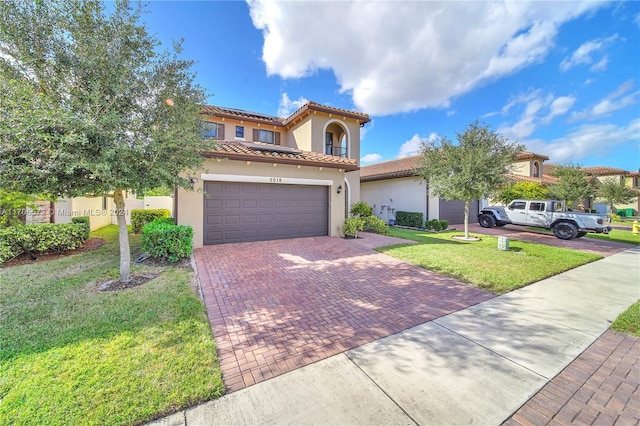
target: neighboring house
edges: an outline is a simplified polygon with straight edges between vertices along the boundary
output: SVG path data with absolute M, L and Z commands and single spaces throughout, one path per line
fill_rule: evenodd
M 367 166 L 361 168 L 361 199 L 366 202 L 374 208 L 374 214 L 388 222 L 395 219 L 395 211 L 421 212 L 426 219 L 435 219 L 446 220 L 451 224 L 460 224 L 464 222 L 464 201 L 449 201 L 435 196 L 429 191 L 426 183 L 415 171 L 419 167 L 421 155 L 415 155 L 409 157 L 388 161 Z M 550 177 L 543 175 L 543 163 L 549 157 L 529 152 L 521 152 L 514 162 L 514 169 L 510 177 L 513 181 L 528 180 L 546 182 Z M 470 205 L 469 222 L 476 222 L 481 202 L 475 199 Z
M 599 181 L 612 180 L 618 182 L 625 181 L 626 186 L 630 187 L 640 194 L 640 172 L 633 172 L 621 169 L 603 166 L 595 166 L 593 167 L 583 167 L 580 169 Z M 615 206 L 618 209 L 634 209 L 634 215 L 637 215 L 640 210 L 640 196 L 636 200 L 628 204 L 619 204 Z M 595 209 L 602 213 L 607 213 L 609 208 L 604 201 L 598 203 L 597 200 L 589 200 L 587 207 Z
M 77 197 L 73 198 L 62 198 L 54 202 L 38 201 L 33 209 L 29 209 L 25 219 L 25 224 L 48 223 L 71 223 L 73 217 L 86 216 L 90 217 L 90 229 L 94 230 L 112 224 L 117 224 L 117 219 L 115 213 L 115 203 L 111 198 L 103 197 Z M 135 198 L 129 193 L 125 199 L 125 208 L 127 224 L 131 224 L 130 218 L 132 209 L 157 209 L 162 208 L 167 209 L 171 212 L 173 208 L 173 198 L 168 196 L 146 196 L 141 199 Z
M 216 140 L 216 148 L 203 154 L 206 158 L 203 169 L 197 173 L 193 184 L 195 191 L 177 190 L 175 215 L 178 224 L 191 226 L 194 230 L 194 247 L 212 244 L 254 241 L 324 235 L 341 236 L 348 205 L 360 200 L 360 177 L 358 160 L 360 156 L 360 128 L 370 120 L 367 114 L 308 102 L 289 116 L 285 118 L 229 108 L 207 106 L 203 108 L 204 134 Z

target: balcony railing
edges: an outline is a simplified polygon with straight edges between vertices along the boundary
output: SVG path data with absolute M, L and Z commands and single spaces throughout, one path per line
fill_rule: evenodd
M 330 155 L 346 158 L 347 156 L 347 149 L 339 146 L 325 145 L 325 154 Z

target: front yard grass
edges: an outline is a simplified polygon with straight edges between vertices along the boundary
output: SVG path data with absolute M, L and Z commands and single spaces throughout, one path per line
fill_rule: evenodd
M 418 244 L 405 244 L 383 247 L 377 250 L 407 262 L 462 281 L 497 294 L 502 294 L 545 278 L 601 258 L 599 255 L 532 243 L 510 240 L 510 252 L 497 249 L 497 237 L 473 234 L 483 239 L 476 242 L 465 242 L 451 239 L 451 235 L 460 235 L 461 231 L 449 231 L 438 233 L 433 233 L 390 227 L 388 235 L 418 242 Z
M 611 324 L 611 329 L 636 336 L 640 338 L 640 299 L 635 304 L 631 305 L 628 309 L 619 315 L 615 321 Z
M 630 244 L 640 245 L 640 234 L 632 234 L 631 230 L 614 229 L 608 234 L 599 234 L 591 233 L 587 234 L 584 238 L 588 238 L 625 243 Z
M 224 387 L 204 306 L 192 288 L 192 272 L 184 267 L 133 266 L 132 273 L 161 272 L 158 277 L 139 287 L 116 292 L 98 292 L 97 284 L 110 276 L 117 279 L 118 261 L 117 227 L 110 226 L 94 232 L 91 236 L 106 239 L 106 244 L 98 250 L 45 262 L 0 269 L 0 424 L 69 425 L 121 425 L 138 423 L 223 394 Z M 139 236 L 131 235 L 133 253 L 139 248 Z

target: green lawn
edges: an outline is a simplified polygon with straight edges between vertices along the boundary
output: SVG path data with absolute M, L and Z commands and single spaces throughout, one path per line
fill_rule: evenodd
M 107 244 L 95 251 L 50 261 L 0 270 L 0 424 L 69 425 L 120 425 L 137 423 L 224 394 L 224 387 L 204 306 L 195 293 L 190 270 L 183 268 L 135 266 L 133 272 L 163 272 L 160 276 L 140 287 L 117 292 L 98 292 L 95 285 L 109 276 L 116 277 L 118 273 L 117 227 L 110 226 L 92 233 L 93 237 L 105 238 Z M 139 236 L 131 236 L 132 253 L 139 251 Z
M 615 321 L 611 324 L 611 329 L 640 337 L 640 300 L 634 304 L 629 307 L 626 311 L 619 315 Z
M 439 233 L 433 233 L 390 227 L 388 235 L 416 241 L 420 244 L 398 245 L 380 248 L 379 251 L 407 262 L 471 284 L 497 294 L 501 294 L 603 257 L 598 255 L 538 244 L 510 240 L 511 251 L 502 251 L 497 248 L 497 237 L 473 234 L 482 238 L 480 242 L 463 242 L 451 239 L 451 235 L 460 235 L 461 231 L 450 231 Z
M 603 240 L 608 241 L 612 241 L 631 244 L 640 245 L 640 234 L 636 235 L 632 234 L 631 230 L 626 230 L 614 229 L 608 234 L 599 234 L 591 233 L 587 234 L 584 238 L 590 238 Z

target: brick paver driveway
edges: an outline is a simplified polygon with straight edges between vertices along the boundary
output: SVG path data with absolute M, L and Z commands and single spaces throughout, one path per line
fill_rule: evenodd
M 227 389 L 231 392 L 308 364 L 491 298 L 492 294 L 408 264 L 372 250 L 371 247 L 391 244 L 399 240 L 368 234 L 364 239 L 353 240 L 325 237 L 208 246 L 195 250 L 195 258 L 208 315 L 216 341 L 222 370 Z

